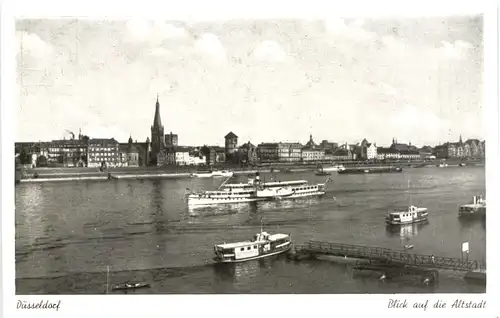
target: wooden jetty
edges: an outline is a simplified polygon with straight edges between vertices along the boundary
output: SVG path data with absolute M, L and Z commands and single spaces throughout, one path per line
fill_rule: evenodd
M 367 270 L 383 272 L 385 276 L 404 275 L 408 275 L 412 274 L 426 277 L 430 277 L 433 281 L 437 280 L 437 270 L 442 269 L 458 271 L 464 271 L 468 273 L 475 272 L 480 268 L 478 261 L 455 258 L 409 253 L 406 251 L 401 251 L 378 247 L 316 241 L 310 241 L 302 245 L 295 245 L 295 253 L 290 256 L 294 259 L 299 260 L 309 258 L 314 258 L 320 255 L 362 260 L 364 261 L 357 261 L 354 268 L 358 270 Z

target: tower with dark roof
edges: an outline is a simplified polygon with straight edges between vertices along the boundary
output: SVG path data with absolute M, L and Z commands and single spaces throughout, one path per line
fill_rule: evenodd
M 165 144 L 164 127 L 161 122 L 159 96 L 157 98 L 155 112 L 153 124 L 151 127 L 151 157 L 152 161 L 156 161 L 159 153 L 164 148 Z

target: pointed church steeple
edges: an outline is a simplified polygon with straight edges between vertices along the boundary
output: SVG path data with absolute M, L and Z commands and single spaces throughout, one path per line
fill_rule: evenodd
M 159 94 L 157 94 L 157 98 L 155 112 L 154 118 L 153 127 L 161 127 L 162 125 L 161 126 L 160 108 L 159 98 Z

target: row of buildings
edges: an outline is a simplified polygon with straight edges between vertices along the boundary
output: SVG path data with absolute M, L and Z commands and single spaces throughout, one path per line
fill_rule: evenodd
M 484 158 L 485 150 L 485 142 L 473 138 L 463 142 L 461 136 L 457 143 L 447 143 L 434 147 L 426 146 L 419 148 L 411 144 L 399 143 L 394 138 L 390 147 L 380 147 L 364 139 L 358 144 L 340 144 L 324 140 L 316 145 L 311 134 L 308 142 L 304 145 L 298 142 L 283 142 L 261 143 L 256 146 L 249 142 L 238 146 L 238 136 L 230 131 L 224 138 L 225 142 L 224 147 L 214 146 L 180 146 L 178 135 L 171 133 L 165 134 L 161 119 L 159 98 L 157 97 L 153 124 L 151 128 L 151 137 L 142 142 L 133 141 L 131 136 L 127 143 L 120 143 L 113 138 L 91 138 L 79 132 L 77 139 L 72 132 L 72 138 L 47 142 L 25 143 L 16 143 L 16 154 L 20 157 L 22 163 L 34 166 L 53 166 L 76 167 L 80 166 L 93 167 L 132 167 L 152 165 L 156 166 L 173 165 L 209 165 L 228 162 L 242 164 L 270 163 L 274 162 L 289 163 L 308 163 L 359 160 L 402 160 L 464 158 Z

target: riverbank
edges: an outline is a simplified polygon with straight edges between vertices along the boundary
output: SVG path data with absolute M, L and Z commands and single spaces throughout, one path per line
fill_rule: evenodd
M 95 168 L 88 168 L 84 167 L 74 168 L 37 168 L 25 169 L 20 173 L 16 173 L 16 182 L 26 183 L 41 182 L 76 181 L 101 181 L 117 179 L 137 179 L 170 178 L 188 178 L 192 173 L 197 171 L 197 167 L 171 166 L 165 167 L 127 167 L 111 168 L 102 172 Z M 214 167 L 212 169 L 222 169 L 231 170 L 236 175 L 252 174 L 257 172 L 264 173 L 288 173 L 310 171 L 317 170 L 318 164 L 274 164 L 264 165 L 257 167 L 243 167 L 236 165 L 225 164 Z M 359 162 L 353 161 L 339 163 L 348 168 L 365 169 L 381 168 L 390 166 L 404 168 L 414 168 L 437 167 L 441 161 L 435 161 L 389 162 Z M 484 165 L 484 162 L 477 160 L 473 161 L 447 160 L 448 167 L 458 167 L 461 163 L 466 165 L 462 168 L 469 166 L 479 166 Z M 324 168 L 331 166 L 331 164 L 324 164 Z

